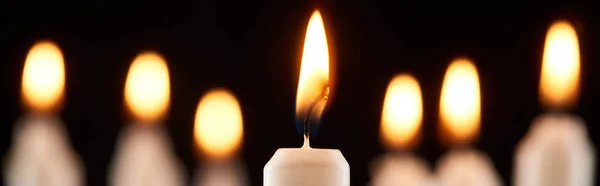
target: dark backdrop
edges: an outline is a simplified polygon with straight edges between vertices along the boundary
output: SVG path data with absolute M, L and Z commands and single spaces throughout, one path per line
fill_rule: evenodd
M 159 51 L 166 59 L 170 68 L 172 91 L 170 114 L 165 124 L 175 145 L 176 154 L 185 162 L 189 179 L 202 160 L 193 144 L 193 120 L 197 102 L 203 93 L 212 87 L 226 87 L 233 91 L 240 100 L 244 115 L 245 133 L 241 158 L 245 161 L 253 185 L 262 185 L 262 168 L 278 147 L 299 147 L 303 141 L 294 128 L 294 107 L 302 42 L 308 19 L 314 8 L 321 8 L 326 23 L 335 79 L 332 89 L 333 94 L 318 137 L 312 141 L 316 147 L 341 149 L 350 165 L 353 185 L 363 185 L 369 181 L 368 166 L 373 159 L 386 151 L 379 143 L 378 128 L 384 95 L 388 81 L 397 73 L 409 72 L 417 77 L 422 87 L 424 103 L 423 140 L 415 151 L 433 165 L 446 150 L 436 139 L 439 94 L 445 69 L 453 58 L 463 56 L 471 58 L 479 69 L 482 93 L 482 132 L 475 147 L 490 155 L 506 184 L 512 179 L 513 152 L 516 144 L 525 134 L 533 118 L 544 111 L 539 105 L 537 91 L 545 32 L 552 21 L 561 18 L 572 20 L 578 32 L 582 56 L 582 87 L 579 107 L 572 111 L 587 120 L 590 136 L 595 144 L 599 143 L 597 106 L 600 101 L 594 97 L 600 90 L 594 86 L 600 77 L 597 72 L 599 57 L 600 10 L 591 4 L 568 3 L 544 4 L 409 4 L 390 1 L 255 1 L 181 2 L 173 1 L 151 2 L 73 2 L 60 0 L 49 3 L 6 1 L 1 2 L 0 57 L 0 108 L 0 154 L 5 154 L 10 146 L 13 125 L 23 111 L 18 100 L 23 63 L 28 50 L 36 40 L 52 39 L 62 48 L 66 61 L 66 101 L 61 115 L 67 126 L 72 144 L 85 163 L 87 184 L 91 186 L 106 186 L 107 170 L 113 154 L 117 135 L 129 120 L 123 101 L 124 83 L 129 64 L 138 52 L 148 49 Z

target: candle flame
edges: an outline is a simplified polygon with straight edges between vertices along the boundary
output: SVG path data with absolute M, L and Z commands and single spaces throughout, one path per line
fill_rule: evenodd
M 325 106 L 326 98 L 322 100 L 323 96 L 327 97 L 329 93 L 329 55 L 326 34 L 324 24 L 320 13 L 317 9 L 312 15 L 308 23 L 304 45 L 299 79 L 296 102 L 296 116 L 299 122 L 306 122 L 305 119 L 319 119 Z
M 35 43 L 34 45 L 30 50 L 26 58 L 23 72 L 22 83 L 22 94 L 25 104 L 32 110 L 44 112 L 51 111 L 59 105 L 63 95 L 65 83 L 65 70 L 63 56 L 58 46 L 52 42 L 46 41 Z
M 395 77 L 390 83 L 387 90 L 383 107 L 381 126 L 381 133 L 384 141 L 391 149 L 405 149 L 411 146 L 416 140 L 421 125 L 423 110 L 421 92 L 419 84 L 413 76 L 407 74 L 403 74 Z
M 241 110 L 236 97 L 226 90 L 221 89 L 218 89 L 207 92 L 200 101 L 197 108 L 195 119 L 195 125 L 194 129 L 195 139 L 200 149 L 211 159 L 225 159 L 234 155 L 241 143 L 243 135 L 243 122 Z
M 478 74 L 475 66 L 467 59 L 462 58 L 453 61 L 447 70 L 443 84 L 440 103 L 440 113 L 441 125 L 450 140 L 457 144 L 463 144 L 468 143 L 476 137 L 480 126 L 480 91 Z
M 138 55 L 134 60 L 130 67 L 125 86 L 125 100 L 128 107 L 136 118 L 143 121 L 151 121 L 143 123 L 154 123 L 154 121 L 161 119 L 165 114 L 169 104 L 170 94 L 170 85 L 168 68 L 164 59 L 156 53 L 146 52 Z
M 551 108 L 562 108 L 574 106 L 577 101 L 579 88 L 580 60 L 578 38 L 575 30 L 568 22 L 560 21 L 553 24 L 548 31 L 543 56 L 543 60 L 540 84 L 539 88 L 542 103 Z

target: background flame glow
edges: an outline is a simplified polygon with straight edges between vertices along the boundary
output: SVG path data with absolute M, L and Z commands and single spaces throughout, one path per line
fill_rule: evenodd
M 415 141 L 421 126 L 423 111 L 421 92 L 419 84 L 415 78 L 406 74 L 395 76 L 395 78 L 389 84 L 385 98 L 382 114 L 381 128 L 381 132 L 383 140 L 390 148 L 397 149 L 405 149 L 411 145 L 411 143 Z
M 211 159 L 218 159 L 227 158 L 234 155 L 234 152 L 237 151 L 242 141 L 243 135 L 243 122 L 241 109 L 236 98 L 230 92 L 220 89 L 207 92 L 200 101 L 197 108 L 195 122 L 194 132 L 196 141 L 201 150 Z
M 128 107 L 137 119 L 147 121 L 154 121 L 162 118 L 165 114 L 169 104 L 170 98 L 170 85 L 168 68 L 164 59 L 156 53 L 147 52 L 139 55 L 135 58 L 129 70 L 125 87 L 125 100 Z
M 440 116 L 442 127 L 449 136 L 450 140 L 459 144 L 467 143 L 473 140 L 479 131 L 480 119 L 480 90 L 478 74 L 475 66 L 466 58 L 454 60 L 448 68 L 443 83 L 440 104 Z
M 65 70 L 63 56 L 58 46 L 51 42 L 38 42 L 30 50 L 26 58 L 23 72 L 22 83 L 22 93 L 25 104 L 31 109 L 41 111 L 49 111 L 58 105 L 62 98 L 65 84 Z
M 296 106 L 296 110 L 297 118 L 304 118 L 304 115 L 309 107 L 318 97 L 322 96 L 329 82 L 329 57 L 326 34 L 322 18 L 319 11 L 315 11 L 311 17 L 308 24 L 306 34 L 302 57 L 301 67 L 297 93 Z M 318 113 L 320 117 L 321 112 Z
M 579 88 L 580 57 L 579 52 L 579 46 L 576 32 L 572 26 L 566 22 L 561 21 L 553 24 L 548 31 L 543 56 L 543 60 L 540 84 L 540 98 L 542 103 L 550 107 L 570 107 L 577 101 Z

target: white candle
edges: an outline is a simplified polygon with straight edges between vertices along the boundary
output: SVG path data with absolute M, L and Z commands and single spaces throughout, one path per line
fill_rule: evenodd
M 397 154 L 389 153 L 380 157 L 373 163 L 372 174 L 372 180 L 370 186 L 429 186 L 436 183 L 428 165 L 424 160 L 419 157 L 409 153 L 405 153 Z
M 196 112 L 194 130 L 196 142 L 207 159 L 197 172 L 194 182 L 196 186 L 246 186 L 248 181 L 242 163 L 235 158 L 243 137 L 243 122 L 241 108 L 235 96 L 225 89 L 214 89 L 205 94 L 200 101 Z
M 51 42 L 39 42 L 32 47 L 27 56 L 23 73 L 22 92 L 26 107 L 30 108 L 30 113 L 22 117 L 16 124 L 14 134 L 14 143 L 9 152 L 4 172 L 5 184 L 11 186 L 33 186 L 37 185 L 60 186 L 79 186 L 84 184 L 84 175 L 82 164 L 75 152 L 71 149 L 66 132 L 60 119 L 55 116 L 55 112 L 63 96 L 65 78 L 63 56 L 58 46 Z
M 408 151 L 415 146 L 418 140 L 418 136 L 421 126 L 423 110 L 420 86 L 415 78 L 407 74 L 403 74 L 395 77 L 390 83 L 388 87 L 383 106 L 381 126 L 382 141 L 389 149 L 400 152 L 394 153 L 388 153 L 380 157 L 373 163 L 372 168 L 371 186 L 424 186 L 432 184 L 432 175 L 426 162 Z
M 249 185 L 247 176 L 242 163 L 237 160 L 230 160 L 225 162 L 207 162 L 202 165 L 197 172 L 194 182 L 195 186 L 245 186 Z
M 303 148 L 284 148 L 278 149 L 270 160 L 265 166 L 264 171 L 264 186 L 304 186 L 308 185 L 315 186 L 350 186 L 350 169 L 348 164 L 339 150 L 329 149 L 315 149 L 308 147 Z
M 470 60 L 462 58 L 452 62 L 446 73 L 442 89 L 440 104 L 440 116 L 443 139 L 449 141 L 453 147 L 449 152 L 440 158 L 436 169 L 438 180 L 442 186 L 462 186 L 466 185 L 489 186 L 501 186 L 502 183 L 489 158 L 481 152 L 475 150 L 468 147 L 478 134 L 480 125 L 480 95 L 479 80 L 477 70 Z
M 270 186 L 350 186 L 350 169 L 348 164 L 339 150 L 329 149 L 315 149 L 310 147 L 309 138 L 316 125 L 325 106 L 329 95 L 329 56 L 324 24 L 321 15 L 319 11 L 315 11 L 311 17 L 307 29 L 302 58 L 302 62 L 298 87 L 296 106 L 296 116 L 299 121 L 305 137 L 305 142 L 303 148 L 282 148 L 277 150 L 274 155 L 264 168 L 264 186 Z
M 560 111 L 539 116 L 533 122 L 529 132 L 517 147 L 515 161 L 515 178 L 514 182 L 516 186 L 594 186 L 595 153 L 587 134 L 586 126 L 581 118 Z M 548 32 L 544 51 L 540 89 L 542 103 L 547 107 L 560 110 L 564 110 L 575 105 L 578 96 L 580 59 L 578 41 L 576 33 L 572 26 L 566 22 L 561 21 L 552 25 Z
M 130 67 L 125 87 L 125 100 L 129 109 L 137 120 L 127 127 L 118 140 L 115 158 L 112 163 L 109 181 L 110 185 L 115 186 L 150 186 L 154 185 L 159 186 L 167 185 L 172 186 L 180 186 L 185 184 L 185 177 L 183 174 L 183 168 L 178 160 L 172 152 L 173 151 L 167 133 L 161 128 L 159 120 L 163 118 L 168 107 L 170 93 L 168 68 L 163 58 L 154 53 L 147 52 L 138 55 Z
M 490 160 L 487 155 L 483 154 L 483 153 L 473 149 L 466 148 L 464 149 L 453 149 L 442 157 L 441 158 L 437 167 L 438 179 L 441 186 L 502 186 L 502 183 Z

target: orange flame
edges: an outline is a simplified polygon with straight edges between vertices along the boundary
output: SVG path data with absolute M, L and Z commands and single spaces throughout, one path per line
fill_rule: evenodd
M 329 81 L 329 57 L 327 41 L 325 29 L 320 12 L 317 10 L 312 15 L 309 21 L 307 28 L 304 46 L 299 80 L 297 93 L 296 106 L 296 110 L 297 118 L 303 118 L 308 113 L 311 106 L 315 101 L 316 98 L 322 97 L 323 94 L 327 89 Z M 315 114 L 314 118 L 319 118 L 322 113 L 325 104 L 321 104 L 319 108 L 315 108 L 310 114 Z
M 578 39 L 575 29 L 567 22 L 561 21 L 553 24 L 550 28 L 546 37 L 540 83 L 540 98 L 542 103 L 551 108 L 560 108 L 571 107 L 575 105 L 578 99 L 579 87 L 580 60 Z
M 453 61 L 447 70 L 443 83 L 440 104 L 440 116 L 442 127 L 447 134 L 450 140 L 457 144 L 463 144 L 471 142 L 478 134 L 480 126 L 480 91 L 478 74 L 475 66 L 467 59 L 458 59 Z
M 236 98 L 228 90 L 218 89 L 206 93 L 200 101 L 197 108 L 195 119 L 194 133 L 196 142 L 202 151 L 211 159 L 225 159 L 230 158 L 239 147 L 241 143 L 243 135 L 243 122 L 241 109 Z
M 125 87 L 125 100 L 128 107 L 137 119 L 144 121 L 155 121 L 161 119 L 166 113 L 170 99 L 170 85 L 168 68 L 164 59 L 156 53 L 148 52 L 139 55 L 135 58 L 129 70 Z M 143 122 L 146 123 L 155 123 L 153 122 Z
M 45 41 L 36 43 L 30 50 L 26 58 L 23 72 L 22 83 L 22 94 L 25 104 L 32 110 L 43 112 L 49 112 L 58 106 L 63 96 L 65 81 L 65 70 L 63 56 L 58 46 L 51 42 Z
M 411 146 L 416 140 L 421 125 L 423 110 L 420 86 L 416 79 L 410 75 L 406 74 L 402 74 L 395 77 L 389 84 L 385 98 L 382 114 L 381 128 L 381 132 L 383 140 L 391 149 L 405 149 Z

